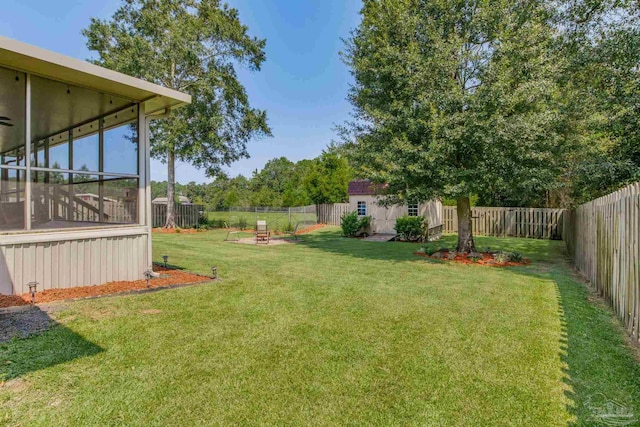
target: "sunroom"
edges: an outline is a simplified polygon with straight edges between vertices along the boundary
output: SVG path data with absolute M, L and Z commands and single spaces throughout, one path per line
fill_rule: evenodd
M 148 82 L 6 38 L 0 36 L 0 294 L 18 294 L 27 292 L 29 283 L 37 282 L 38 290 L 93 285 L 114 281 L 140 279 L 151 264 L 151 237 L 148 120 L 165 118 L 172 110 L 190 102 L 190 96 Z

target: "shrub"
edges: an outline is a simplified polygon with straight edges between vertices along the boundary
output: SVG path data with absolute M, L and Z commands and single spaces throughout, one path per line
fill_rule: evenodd
M 425 230 L 424 217 L 404 216 L 396 219 L 395 229 L 401 240 L 410 241 L 423 241 L 425 236 Z
M 493 255 L 496 262 L 501 263 L 505 263 L 510 261 L 510 257 L 508 253 L 501 251 Z
M 522 262 L 523 258 L 523 256 L 519 253 L 515 252 L 510 254 L 509 253 L 509 257 L 510 261 L 515 262 Z
M 343 214 L 341 218 L 341 225 L 342 231 L 344 236 L 349 237 L 354 237 L 361 233 L 362 229 L 368 229 L 371 221 L 371 217 L 367 216 L 361 217 L 363 218 L 358 218 L 357 211 L 352 212 Z
M 196 223 L 196 228 L 205 227 L 209 227 L 210 223 L 209 219 L 205 216 L 200 216 L 202 217 L 199 217 L 197 225 Z
M 175 228 L 175 233 L 181 233 L 181 229 L 178 227 Z
M 283 229 L 283 231 L 288 232 L 293 232 L 295 228 L 293 224 L 292 223 L 288 223 Z
M 246 218 L 244 217 L 240 217 L 238 221 L 238 225 L 241 230 L 245 230 L 247 227 L 248 222 Z
M 359 220 L 357 214 L 357 210 L 350 213 L 346 213 L 341 216 L 341 226 L 343 235 L 347 237 L 353 237 L 358 233 L 359 229 Z

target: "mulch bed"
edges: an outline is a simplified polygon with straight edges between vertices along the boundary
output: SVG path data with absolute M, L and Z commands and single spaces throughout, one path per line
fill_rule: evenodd
M 188 228 L 171 228 L 169 229 L 161 227 L 151 229 L 153 233 L 172 234 L 193 234 L 198 232 L 198 230 L 192 228 L 186 229 Z
M 144 279 L 135 281 L 121 281 L 111 282 L 100 285 L 79 287 L 60 289 L 49 289 L 36 293 L 36 304 L 62 300 L 82 298 L 99 296 L 137 290 L 147 289 L 147 281 Z M 153 270 L 162 274 L 160 278 L 152 278 L 149 283 L 149 288 L 160 288 L 174 285 L 198 283 L 212 280 L 210 277 L 168 268 L 162 266 L 154 265 Z M 31 296 L 28 292 L 24 294 L 11 296 L 0 295 L 0 308 L 30 304 Z
M 321 228 L 325 227 L 325 224 L 317 224 L 298 230 L 297 230 L 295 234 L 298 235 L 312 232 Z
M 472 264 L 498 267 L 515 266 L 520 266 L 529 265 L 531 261 L 527 259 L 517 262 L 510 261 L 506 262 L 497 262 L 494 258 L 494 253 L 482 252 L 480 257 L 476 260 L 469 257 L 468 254 L 457 254 L 453 259 L 449 259 L 448 252 L 441 252 L 445 256 L 441 257 L 428 256 L 428 254 L 420 252 L 414 252 L 415 255 L 431 259 L 464 264 Z

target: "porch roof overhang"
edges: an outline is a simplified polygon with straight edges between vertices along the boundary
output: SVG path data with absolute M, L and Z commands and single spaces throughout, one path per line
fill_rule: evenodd
M 191 103 L 190 95 L 114 71 L 80 60 L 56 53 L 8 38 L 0 36 L 0 66 L 60 81 L 69 84 L 95 90 L 144 104 L 146 115 L 167 111 Z

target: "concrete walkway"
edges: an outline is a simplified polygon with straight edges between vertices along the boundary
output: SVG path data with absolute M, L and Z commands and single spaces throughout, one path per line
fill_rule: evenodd
M 380 242 L 386 242 L 391 240 L 397 236 L 394 234 L 375 234 L 364 238 L 365 241 Z

